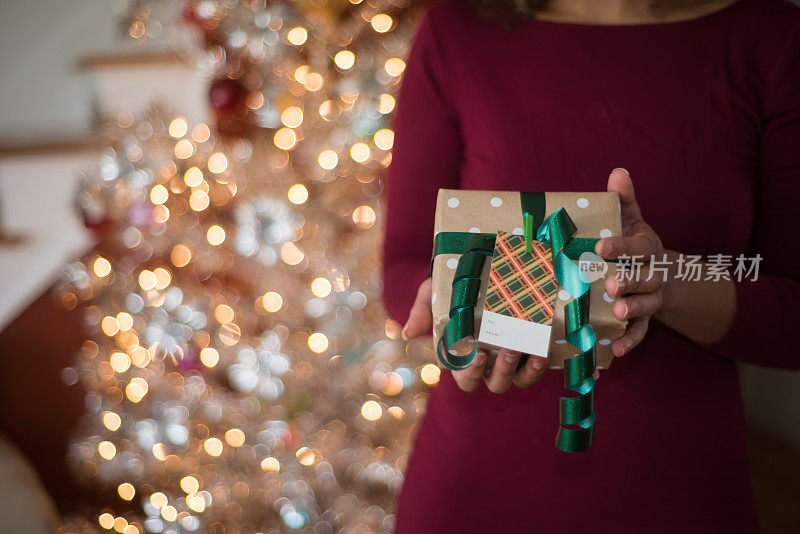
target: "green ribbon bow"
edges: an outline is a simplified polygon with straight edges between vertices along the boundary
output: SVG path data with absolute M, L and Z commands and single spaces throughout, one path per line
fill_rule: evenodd
M 595 420 L 594 407 L 595 334 L 589 323 L 589 283 L 573 260 L 577 260 L 583 252 L 594 251 L 597 239 L 573 237 L 576 227 L 564 209 L 560 208 L 543 220 L 545 209 L 545 194 L 522 192 L 521 197 L 526 247 L 531 245 L 534 226 L 538 224 L 536 239 L 551 244 L 555 276 L 558 282 L 573 298 L 565 307 L 565 339 L 582 352 L 564 361 L 565 388 L 571 392 L 570 396 L 560 398 L 560 425 L 556 439 L 556 447 L 565 452 L 578 452 L 588 449 L 591 445 Z M 442 365 L 450 370 L 462 370 L 469 366 L 477 354 L 477 342 L 468 354 L 460 355 L 451 352 L 453 345 L 461 339 L 474 337 L 474 313 L 485 259 L 493 254 L 496 235 L 492 234 L 457 232 L 439 232 L 434 241 L 433 259 L 440 254 L 461 254 L 453 280 L 449 319 L 437 344 L 437 355 Z

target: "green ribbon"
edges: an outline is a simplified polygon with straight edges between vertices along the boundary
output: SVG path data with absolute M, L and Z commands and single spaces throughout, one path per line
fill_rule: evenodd
M 565 340 L 582 352 L 564 361 L 564 385 L 573 395 L 560 398 L 560 424 L 555 444 L 558 449 L 567 452 L 580 452 L 591 447 L 595 419 L 594 408 L 595 333 L 589 323 L 589 292 L 590 284 L 574 262 L 585 252 L 593 252 L 598 239 L 573 237 L 577 228 L 564 209 L 560 208 L 543 220 L 545 209 L 545 194 L 540 192 L 524 192 L 520 194 L 525 230 L 526 251 L 532 242 L 534 222 L 538 227 L 536 239 L 551 244 L 555 276 L 559 284 L 574 298 L 565 307 Z M 435 236 L 432 262 L 438 254 L 461 254 L 453 281 L 449 319 L 437 344 L 437 355 L 442 365 L 450 370 L 461 370 L 469 366 L 477 354 L 477 342 L 468 354 L 460 355 L 451 353 L 452 346 L 460 340 L 474 336 L 474 307 L 477 301 L 485 258 L 493 256 L 496 234 L 457 232 L 440 232 Z
M 460 255 L 466 252 L 469 239 L 473 236 L 480 236 L 490 241 L 493 250 L 496 234 L 461 232 L 438 232 L 434 238 L 433 255 L 433 260 L 438 255 L 443 254 Z M 594 252 L 598 239 L 594 238 L 574 238 L 565 245 L 564 252 L 568 258 L 577 261 L 584 252 Z
M 464 251 L 458 263 L 452 284 L 451 304 L 449 314 L 449 320 L 437 345 L 437 354 L 442 365 L 452 370 L 460 370 L 469 366 L 477 353 L 477 344 L 473 344 L 472 350 L 467 355 L 458 355 L 451 352 L 453 345 L 458 341 L 467 337 L 473 337 L 474 331 L 474 307 L 477 301 L 485 257 L 493 255 L 495 236 L 488 234 L 468 233 L 464 238 L 458 237 L 459 242 L 464 239 Z
M 537 240 L 550 243 L 553 251 L 553 263 L 555 276 L 560 286 L 574 298 L 565 307 L 565 340 L 582 352 L 564 361 L 564 387 L 574 395 L 560 398 L 560 424 L 555 444 L 558 449 L 567 452 L 579 452 L 587 449 L 591 446 L 595 419 L 594 408 L 594 394 L 595 348 L 596 336 L 589 322 L 590 284 L 580 269 L 564 252 L 565 245 L 569 243 L 577 229 L 565 210 L 561 207 L 548 217 L 540 226 L 537 232 Z
M 525 249 L 525 253 L 532 253 L 532 245 L 534 229 L 539 227 L 543 221 L 546 210 L 546 201 L 545 194 L 541 192 L 520 192 L 520 200 L 523 216 L 523 222 Z

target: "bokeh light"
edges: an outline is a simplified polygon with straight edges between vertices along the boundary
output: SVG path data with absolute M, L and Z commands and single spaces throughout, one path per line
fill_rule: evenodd
M 304 185 L 300 184 L 296 184 L 290 187 L 287 195 L 290 201 L 294 204 L 299 205 L 304 203 L 308 200 L 309 194 L 307 189 Z
M 379 403 L 373 400 L 369 400 L 362 405 L 361 412 L 363 418 L 370 421 L 375 421 L 379 419 L 382 415 L 382 409 Z
M 221 440 L 215 437 L 206 439 L 203 445 L 204 449 L 210 456 L 217 457 L 221 455 L 223 451 L 223 444 Z
M 169 135 L 175 138 L 183 137 L 187 133 L 188 129 L 188 124 L 186 120 L 182 117 L 177 117 L 170 122 L 168 129 Z

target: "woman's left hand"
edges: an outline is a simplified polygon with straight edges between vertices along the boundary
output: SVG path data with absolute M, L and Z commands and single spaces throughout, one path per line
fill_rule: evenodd
M 641 269 L 635 277 L 611 277 L 606 280 L 606 291 L 610 296 L 619 298 L 612 308 L 617 319 L 629 321 L 625 334 L 612 344 L 612 352 L 618 357 L 628 353 L 642 341 L 648 329 L 650 319 L 661 309 L 663 280 L 661 275 L 650 276 L 650 261 L 653 256 L 661 260 L 664 251 L 660 238 L 644 220 L 635 197 L 633 185 L 629 174 L 625 169 L 617 168 L 612 171 L 609 177 L 607 188 L 609 192 L 617 192 L 620 198 L 622 226 L 622 236 L 599 239 L 594 252 L 604 259 L 616 259 L 623 255 L 630 259 L 636 257 L 637 266 L 641 262 Z

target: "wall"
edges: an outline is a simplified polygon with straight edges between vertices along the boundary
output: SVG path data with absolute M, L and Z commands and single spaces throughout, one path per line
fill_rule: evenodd
M 65 136 L 70 138 L 89 133 L 92 115 L 90 80 L 76 66 L 78 60 L 90 54 L 123 51 L 133 45 L 121 35 L 119 14 L 114 11 L 124 7 L 125 3 L 118 0 L 1 0 L 0 9 L 0 73 L 0 139 L 15 143 L 40 136 L 48 138 Z

